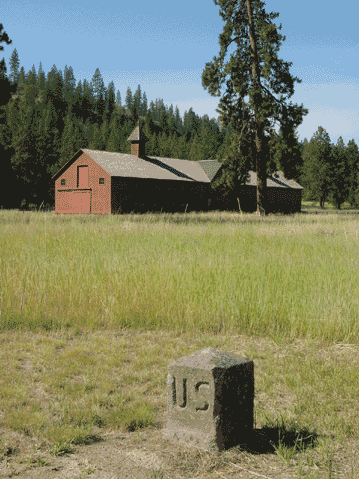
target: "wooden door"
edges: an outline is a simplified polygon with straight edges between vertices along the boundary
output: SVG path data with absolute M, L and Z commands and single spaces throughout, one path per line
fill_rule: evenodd
M 88 188 L 89 186 L 89 175 L 88 166 L 79 166 L 78 169 L 78 187 L 81 188 Z

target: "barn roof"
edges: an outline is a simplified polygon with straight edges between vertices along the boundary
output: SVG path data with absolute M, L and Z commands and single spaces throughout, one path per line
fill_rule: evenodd
M 214 175 L 213 172 L 217 172 L 221 166 L 221 164 L 213 160 L 216 165 L 211 168 L 201 164 L 209 162 L 198 162 L 194 161 L 146 156 L 146 159 L 141 159 L 134 155 L 120 153 L 86 149 L 81 149 L 51 178 L 55 180 L 84 152 L 108 173 L 112 176 L 130 177 L 139 178 L 165 179 L 186 181 L 210 183 Z
M 282 171 L 277 171 L 272 175 L 268 176 L 267 181 L 267 187 L 276 187 L 296 189 L 303 189 L 303 187 L 293 180 L 289 180 L 285 178 Z M 204 170 L 206 170 L 207 174 L 211 181 L 217 173 L 222 165 L 222 164 L 214 160 L 204 160 L 199 162 Z M 249 170 L 249 179 L 247 180 L 246 185 L 251 186 L 257 186 L 257 173 Z
M 131 177 L 141 178 L 164 179 L 188 181 L 195 181 L 194 179 L 173 168 L 163 168 L 160 163 L 157 164 L 137 157 L 136 155 L 98 151 L 96 150 L 83 149 L 82 151 L 88 155 L 107 172 L 112 176 Z
M 84 152 L 108 173 L 112 176 L 121 177 L 146 178 L 174 180 L 210 183 L 214 178 L 222 166 L 220 162 L 213 160 L 193 161 L 177 159 L 156 157 L 147 157 L 143 160 L 135 155 L 86 149 L 81 149 L 51 178 L 55 180 Z M 275 187 L 297 189 L 303 189 L 303 187 L 293 180 L 287 180 L 280 170 L 267 178 L 267 187 Z M 257 176 L 256 172 L 250 171 L 248 180 L 245 185 L 257 186 Z
M 187 175 L 196 181 L 210 183 L 215 174 L 220 168 L 221 164 L 214 160 L 210 160 L 213 163 L 211 172 L 215 171 L 214 174 L 210 173 L 210 169 L 207 165 L 203 165 L 203 163 L 207 163 L 209 162 L 195 161 L 177 159 L 157 157 L 146 157 L 148 161 L 154 160 L 158 162 L 158 164 L 162 164 L 162 167 L 166 167 L 165 165 L 175 169 L 183 174 Z
M 293 180 L 289 180 L 285 178 L 282 171 L 277 171 L 272 175 L 267 177 L 267 187 L 277 187 L 282 188 L 299 189 L 303 189 L 303 187 Z M 246 184 L 246 185 L 257 186 L 257 173 L 252 171 L 249 172 L 250 177 Z

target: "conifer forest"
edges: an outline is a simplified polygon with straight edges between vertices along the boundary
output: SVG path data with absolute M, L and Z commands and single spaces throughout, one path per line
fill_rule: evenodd
M 238 142 L 238 135 L 231 124 L 225 127 L 221 119 L 210 118 L 206 115 L 200 116 L 191 108 L 181 117 L 178 106 L 167 106 L 161 98 L 149 101 L 139 85 L 134 93 L 128 87 L 123 99 L 111 81 L 106 88 L 100 72 L 97 68 L 90 83 L 86 80 L 76 82 L 72 67 L 65 67 L 63 72 L 54 65 L 46 75 L 42 69 L 41 62 L 37 72 L 34 65 L 26 74 L 24 67 L 19 68 L 20 62 L 15 48 L 7 67 L 4 58 L 0 63 L 1 96 L 0 101 L 0 172 L 2 183 L 0 194 L 0 208 L 12 208 L 27 209 L 31 206 L 50 208 L 54 207 L 54 185 L 51 178 L 80 148 L 113 152 L 130 153 L 131 144 L 127 140 L 139 119 L 148 141 L 146 145 L 146 155 L 151 156 L 184 159 L 195 161 L 213 159 L 221 162 L 232 154 Z M 341 136 L 334 145 L 325 129 L 320 125 L 310 140 L 297 141 L 297 154 L 291 176 L 303 186 L 303 199 L 319 201 L 322 208 L 327 200 L 338 209 L 347 201 L 354 209 L 359 206 L 359 150 L 353 138 L 346 146 Z M 275 163 L 276 156 L 274 152 L 270 160 Z M 255 170 L 255 165 L 248 164 L 248 168 Z

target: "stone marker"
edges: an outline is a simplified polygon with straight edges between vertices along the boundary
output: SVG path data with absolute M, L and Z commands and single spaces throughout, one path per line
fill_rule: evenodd
M 166 427 L 163 431 L 164 438 L 175 439 L 187 442 L 209 451 L 224 450 L 242 443 L 246 443 L 253 429 L 254 375 L 254 364 L 251 360 L 221 351 L 211 347 L 186 357 L 181 358 L 169 364 L 167 380 L 168 418 Z

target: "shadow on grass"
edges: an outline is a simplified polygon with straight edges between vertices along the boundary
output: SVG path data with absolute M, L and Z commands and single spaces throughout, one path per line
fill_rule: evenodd
M 254 429 L 246 443 L 241 444 L 241 449 L 253 454 L 274 454 L 279 453 L 284 450 L 291 450 L 293 454 L 304 451 L 309 448 L 317 447 L 319 438 L 324 436 L 318 434 L 313 430 L 296 426 L 293 424 L 289 426 L 285 426 L 284 422 L 281 423 L 266 425 L 262 428 Z
M 294 449 L 299 452 L 308 448 L 312 448 L 316 446 L 319 435 L 315 434 L 307 436 L 293 432 L 287 431 L 282 436 L 280 428 L 276 427 L 258 429 L 254 430 L 250 438 L 246 444 L 241 444 L 241 448 L 253 454 L 275 454 L 277 450 L 282 447 Z

